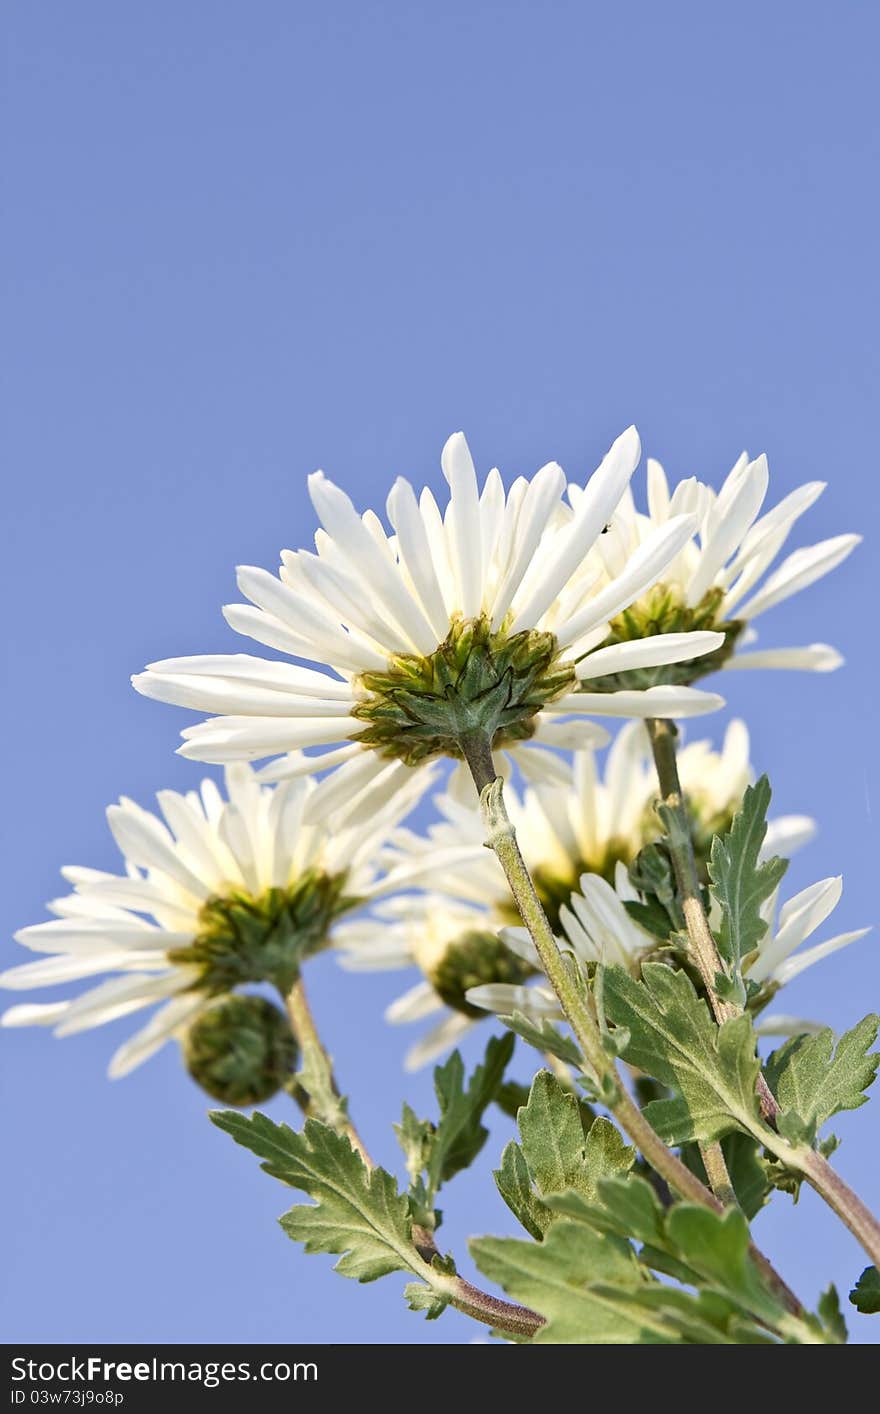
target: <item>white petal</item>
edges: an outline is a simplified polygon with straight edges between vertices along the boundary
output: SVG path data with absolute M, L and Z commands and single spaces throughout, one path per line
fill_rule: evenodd
M 112 1079 L 120 1078 L 129 1073 L 152 1055 L 171 1037 L 191 1020 L 206 1004 L 204 997 L 196 993 L 173 999 L 157 1011 L 146 1026 L 118 1048 L 111 1060 L 107 1075 Z
M 511 630 L 535 627 L 580 565 L 612 514 L 636 468 L 641 452 L 639 437 L 635 427 L 631 426 L 616 440 L 598 468 L 589 479 L 569 525 L 554 544 L 554 555 L 526 603 L 518 607 Z
M 807 547 L 793 552 L 766 582 L 761 590 L 737 612 L 739 618 L 752 619 L 811 584 L 837 567 L 861 541 L 861 535 L 848 534 L 834 537 L 811 547 Z
M 384 1019 L 390 1024 L 405 1024 L 416 1021 L 443 1009 L 443 1002 L 430 984 L 422 981 L 389 1004 L 384 1013 Z
M 563 715 L 580 712 L 603 716 L 646 717 L 686 717 L 702 715 L 715 711 L 724 706 L 724 699 L 717 694 L 693 688 L 668 685 L 661 685 L 638 691 L 619 691 L 607 693 L 572 693 L 552 704 L 551 713 Z
M 778 669 L 823 672 L 833 671 L 843 665 L 844 659 L 836 649 L 827 644 L 818 643 L 803 647 L 771 649 L 736 654 L 724 665 L 726 669 Z
M 659 634 L 623 642 L 599 649 L 580 661 L 575 668 L 580 679 L 591 680 L 638 668 L 658 666 L 696 659 L 722 647 L 725 640 L 723 634 L 711 631 Z
M 775 969 L 773 979 L 783 985 L 817 962 L 866 936 L 872 929 L 863 928 L 841 934 L 801 952 L 796 953 Z
M 482 543 L 478 489 L 474 466 L 464 435 L 459 432 L 452 435 L 445 444 L 441 456 L 441 465 L 451 492 L 448 514 L 450 556 L 458 587 L 460 608 L 465 618 L 477 617 L 481 608 L 483 577 Z
M 659 579 L 670 564 L 692 537 L 697 524 L 694 516 L 675 517 L 651 533 L 632 555 L 624 572 L 612 581 L 589 601 L 587 605 L 556 630 L 558 641 L 562 647 L 570 645 L 602 623 L 611 619 L 644 593 Z
M 407 1051 L 404 1062 L 405 1069 L 410 1072 L 417 1070 L 450 1049 L 475 1023 L 473 1019 L 460 1013 L 453 1013 Z

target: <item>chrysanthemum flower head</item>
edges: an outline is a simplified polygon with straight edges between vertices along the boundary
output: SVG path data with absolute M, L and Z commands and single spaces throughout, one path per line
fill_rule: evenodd
M 583 715 L 595 711 L 612 716 L 691 715 L 719 706 L 717 696 L 667 685 L 651 691 L 585 692 L 581 682 L 719 651 L 724 639 L 714 630 L 657 634 L 650 641 L 603 646 L 611 620 L 648 591 L 686 545 L 697 523 L 690 515 L 666 517 L 615 574 L 584 568 L 631 479 L 641 453 L 638 435 L 632 427 L 616 441 L 571 508 L 564 498 L 566 477 L 554 462 L 505 491 L 497 470 L 479 486 L 465 438 L 457 433 L 446 443 L 441 460 L 450 495 L 444 512 L 428 489 L 417 496 L 409 482 L 399 478 L 387 501 L 390 535 L 372 511 L 359 515 L 347 495 L 319 472 L 310 478 L 310 494 L 321 524 L 314 551 L 284 551 L 278 576 L 256 568 L 239 569 L 238 586 L 250 603 L 226 607 L 226 618 L 234 629 L 290 656 L 328 665 L 321 670 L 244 655 L 178 658 L 155 663 L 132 681 L 145 696 L 219 714 L 185 731 L 181 754 L 204 761 L 254 760 L 311 747 L 334 748 L 310 761 L 311 768 L 338 767 L 320 786 L 311 807 L 369 812 L 395 792 L 411 768 L 441 755 L 462 759 L 465 739 L 479 734 L 500 750 L 519 754 L 524 746 L 565 746 L 583 739 Z M 298 756 L 269 766 L 263 779 L 281 779 L 304 768 Z
M 174 1035 L 183 1040 L 190 1068 L 201 1081 L 213 1075 L 215 1095 L 223 1073 L 241 1089 L 246 1061 L 255 1056 L 276 1070 L 291 1047 L 283 1016 L 269 1017 L 269 1002 L 236 988 L 268 982 L 284 993 L 296 978 L 302 960 L 329 944 L 338 920 L 359 902 L 373 898 L 383 888 L 377 862 L 387 837 L 420 792 L 422 782 L 414 780 L 387 811 L 362 826 L 309 824 L 303 817 L 314 783 L 304 777 L 272 787 L 261 786 L 250 767 L 240 762 L 227 770 L 227 799 L 209 779 L 197 793 L 159 792 L 161 818 L 125 798 L 108 809 L 108 823 L 127 866 L 121 875 L 73 866 L 62 871 L 74 892 L 50 905 L 55 920 L 21 929 L 16 940 L 45 958 L 0 973 L 0 986 L 21 991 L 112 975 L 75 998 L 13 1007 L 2 1016 L 3 1026 L 43 1024 L 62 1036 L 95 1027 L 159 1003 L 147 1025 L 117 1050 L 109 1066 L 112 1077 L 128 1073 Z M 237 1076 L 228 1076 L 234 1047 L 239 1064 Z
M 718 492 L 692 476 L 671 488 L 662 466 L 650 458 L 647 463 L 647 514 L 638 511 L 629 490 L 622 497 L 609 530 L 597 544 L 590 569 L 600 562 L 611 580 L 647 540 L 671 519 L 687 513 L 696 517 L 696 530 L 652 586 L 612 620 L 609 644 L 633 644 L 657 634 L 713 629 L 723 633 L 723 647 L 690 663 L 680 662 L 661 669 L 643 668 L 605 677 L 597 690 L 618 690 L 662 683 L 689 683 L 720 668 L 781 668 L 831 671 L 843 662 L 838 652 L 826 644 L 742 652 L 757 636 L 752 624 L 759 616 L 836 568 L 862 539 L 858 534 L 842 534 L 793 552 L 767 575 L 799 517 L 812 506 L 826 486 L 814 481 L 794 490 L 769 511 L 762 512 L 770 481 L 766 456 L 752 460 L 743 452 Z M 578 505 L 578 488 L 570 488 L 569 497 Z

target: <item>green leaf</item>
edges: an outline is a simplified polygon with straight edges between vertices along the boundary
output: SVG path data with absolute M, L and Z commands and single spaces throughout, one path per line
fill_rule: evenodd
M 880 1313 L 880 1271 L 874 1266 L 868 1266 L 864 1270 L 849 1295 L 849 1301 L 863 1314 L 875 1314 Z
M 579 1069 L 583 1061 L 574 1041 L 562 1033 L 545 1017 L 539 1022 L 534 1022 L 518 1011 L 509 1016 L 503 1016 L 499 1018 L 510 1030 L 530 1044 L 543 1055 L 550 1054 Z
M 334 1270 L 365 1283 L 399 1269 L 422 1275 L 425 1267 L 411 1243 L 411 1221 L 407 1196 L 399 1193 L 394 1177 L 380 1168 L 368 1170 L 348 1139 L 316 1120 L 307 1119 L 301 1135 L 257 1112 L 250 1117 L 232 1110 L 211 1113 L 211 1121 L 263 1160 L 262 1168 L 274 1177 L 307 1193 L 315 1203 L 295 1206 L 279 1220 L 289 1236 L 304 1243 L 306 1252 L 328 1252 L 342 1254 Z
M 500 1168 L 494 1171 L 494 1177 L 498 1190 L 508 1207 L 527 1232 L 540 1241 L 553 1216 L 547 1207 L 535 1194 L 523 1151 L 515 1140 L 510 1140 L 502 1154 Z
M 606 968 L 604 981 L 605 1005 L 609 1020 L 628 1029 L 631 1037 L 624 1053 L 626 1060 L 676 1092 L 672 1099 L 654 1101 L 645 1107 L 645 1115 L 670 1145 L 693 1140 L 711 1141 L 737 1128 L 747 1132 L 759 1126 L 755 1088 L 759 1067 L 754 1029 L 747 1014 L 717 1026 L 684 971 L 675 971 L 657 962 L 643 965 L 641 981 L 636 981 L 621 967 Z
M 720 956 L 738 973 L 743 958 L 757 947 L 768 928 L 760 913 L 760 908 L 777 887 L 787 868 L 787 861 L 777 857 L 762 863 L 757 862 L 767 829 L 766 814 L 771 796 L 769 780 L 763 775 L 754 785 L 747 788 L 741 806 L 726 834 L 714 837 L 707 869 L 712 882 L 712 894 L 721 908 L 722 922 L 717 939 Z
M 626 1296 L 640 1285 L 643 1279 L 631 1248 L 617 1238 L 594 1232 L 584 1225 L 562 1219 L 554 1223 L 541 1243 L 517 1239 L 479 1238 L 470 1243 L 471 1252 L 480 1270 L 517 1300 L 538 1311 L 547 1321 L 532 1340 L 538 1344 L 667 1344 L 676 1342 L 662 1317 L 637 1311 L 633 1315 L 626 1310 Z M 610 1283 L 610 1291 L 593 1292 L 589 1283 Z
M 437 1319 L 444 1311 L 449 1304 L 449 1296 L 419 1282 L 407 1284 L 404 1289 L 404 1295 L 411 1310 L 418 1312 L 424 1312 L 426 1319 L 431 1320 Z
M 514 1035 L 489 1038 L 483 1063 L 475 1069 L 468 1085 L 464 1086 L 464 1067 L 459 1053 L 454 1051 L 445 1064 L 436 1068 L 434 1073 L 435 1089 L 440 1109 L 440 1117 L 433 1135 L 426 1167 L 429 1192 L 435 1193 L 443 1183 L 471 1164 L 482 1148 L 489 1131 L 480 1123 L 484 1112 L 494 1099 L 515 1046 Z
M 628 1172 L 635 1160 L 635 1151 L 626 1145 L 615 1126 L 605 1117 L 596 1118 L 585 1136 L 581 1108 L 576 1095 L 562 1087 L 557 1079 L 548 1071 L 539 1071 L 533 1082 L 528 1103 L 519 1112 L 518 1119 L 525 1161 L 540 1196 L 573 1190 L 591 1199 L 596 1198 L 599 1182 L 604 1178 Z
M 770 1056 L 766 1066 L 766 1077 L 782 1109 L 778 1123 L 781 1132 L 795 1142 L 811 1142 L 821 1125 L 839 1111 L 858 1108 L 868 1100 L 863 1091 L 872 1084 L 880 1060 L 880 1053 L 868 1053 L 877 1036 L 880 1017 L 871 1013 L 840 1038 L 836 1046 L 833 1032 L 829 1029 L 810 1035 L 799 1035 L 792 1038 Z
M 540 1195 L 580 1188 L 585 1168 L 585 1138 L 577 1100 L 571 1092 L 564 1090 L 554 1076 L 547 1071 L 538 1071 L 533 1081 L 528 1102 L 519 1112 L 518 1121 L 526 1164 Z
M 845 1344 L 848 1339 L 848 1332 L 841 1309 L 839 1296 L 836 1287 L 832 1284 L 821 1294 L 818 1305 L 818 1313 L 819 1319 L 825 1329 L 833 1338 L 836 1343 Z

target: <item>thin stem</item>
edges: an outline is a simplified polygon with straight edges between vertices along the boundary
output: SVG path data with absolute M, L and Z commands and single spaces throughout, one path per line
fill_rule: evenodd
M 714 1194 L 725 1207 L 739 1206 L 720 1142 L 718 1140 L 700 1144 L 700 1153 L 710 1186 Z
M 807 1181 L 844 1223 L 863 1248 L 873 1264 L 880 1269 L 880 1222 L 867 1206 L 831 1166 L 823 1156 L 815 1150 L 805 1150 L 802 1160 L 802 1170 Z
M 300 1050 L 302 1067 L 298 1077 L 298 1088 L 305 1100 L 304 1107 L 306 1114 L 317 1118 L 338 1132 L 345 1134 L 368 1167 L 372 1167 L 372 1160 L 351 1119 L 335 1078 L 330 1057 L 320 1039 L 308 999 L 301 972 L 285 999 L 288 1016 Z
M 671 857 L 693 959 L 701 978 L 714 1015 L 719 1025 L 740 1014 L 740 1007 L 717 996 L 715 979 L 724 969 L 703 905 L 700 883 L 693 848 L 690 822 L 678 772 L 676 746 L 677 729 L 669 719 L 646 719 L 646 727 L 651 743 L 662 801 L 666 811 L 667 843 Z M 756 1087 L 762 1116 L 773 1124 L 779 1112 L 779 1107 L 763 1075 L 759 1073 Z
M 462 749 L 478 791 L 487 834 L 486 845 L 494 850 L 503 868 L 522 919 L 594 1078 L 602 1085 L 606 1104 L 649 1164 L 681 1198 L 721 1212 L 724 1207 L 709 1189 L 687 1168 L 658 1135 L 622 1085 L 614 1061 L 604 1049 L 600 1032 L 560 951 L 521 852 L 503 800 L 503 780 L 497 776 L 490 743 L 483 733 L 462 739 Z M 794 1315 L 802 1310 L 800 1303 L 761 1252 L 750 1243 L 750 1253 L 771 1286 Z
M 300 1049 L 302 1067 L 292 1092 L 306 1114 L 319 1119 L 338 1132 L 346 1135 L 368 1169 L 373 1169 L 375 1165 L 348 1112 L 347 1105 L 336 1082 L 330 1057 L 320 1038 L 301 974 L 285 998 L 288 1016 Z M 433 1288 L 446 1294 L 454 1308 L 480 1322 L 513 1335 L 531 1337 L 544 1323 L 544 1318 L 527 1308 L 494 1297 L 457 1275 L 440 1274 L 432 1268 L 432 1259 L 439 1254 L 432 1232 L 414 1223 L 412 1230 L 413 1245 L 425 1266 L 423 1277 Z

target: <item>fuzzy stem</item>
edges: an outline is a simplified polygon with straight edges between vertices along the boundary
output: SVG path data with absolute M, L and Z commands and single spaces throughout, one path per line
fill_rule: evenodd
M 503 801 L 503 780 L 496 774 L 490 742 L 483 733 L 462 739 L 461 746 L 478 791 L 487 834 L 486 844 L 494 851 L 503 868 L 522 919 L 534 943 L 546 975 L 557 996 L 583 1054 L 596 1080 L 603 1086 L 604 1101 L 645 1159 L 680 1198 L 722 1212 L 723 1204 L 664 1143 L 622 1085 L 614 1061 L 605 1050 L 598 1025 L 590 1013 L 576 981 L 560 951 L 520 849 Z M 751 1243 L 750 1254 L 770 1286 L 793 1314 L 799 1315 L 804 1309 L 765 1256 Z
M 301 974 L 285 998 L 289 1019 L 300 1048 L 302 1068 L 292 1093 L 307 1115 L 314 1117 L 346 1136 L 369 1170 L 375 1166 L 349 1114 L 335 1078 L 330 1057 L 320 1038 Z M 434 1289 L 444 1292 L 456 1309 L 482 1323 L 512 1335 L 531 1337 L 544 1323 L 544 1318 L 525 1307 L 496 1298 L 458 1276 L 436 1273 L 431 1264 L 438 1252 L 433 1235 L 425 1228 L 414 1224 L 412 1231 L 413 1244 L 425 1265 L 424 1278 Z
M 700 1153 L 712 1191 L 725 1207 L 739 1206 L 720 1143 L 718 1140 L 700 1144 Z

